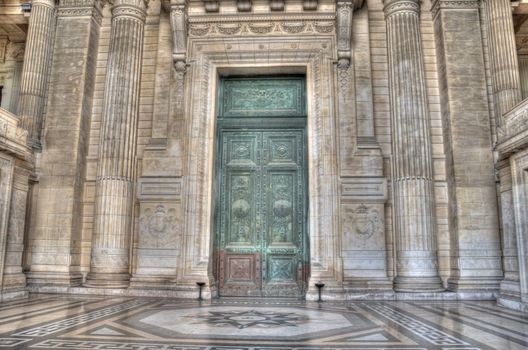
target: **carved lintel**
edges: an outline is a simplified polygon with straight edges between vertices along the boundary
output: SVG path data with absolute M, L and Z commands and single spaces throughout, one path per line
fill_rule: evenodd
M 352 17 L 353 19 L 354 4 L 354 0 L 339 0 L 337 4 L 337 23 L 336 27 L 338 40 L 337 49 L 338 64 L 340 68 L 346 68 L 350 65 L 351 55 Z

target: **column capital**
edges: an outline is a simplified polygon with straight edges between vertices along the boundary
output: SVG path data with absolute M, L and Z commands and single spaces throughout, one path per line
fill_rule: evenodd
M 42 5 L 42 6 L 46 6 L 54 8 L 57 3 L 57 0 L 32 0 L 31 2 L 31 6 Z
M 102 17 L 102 9 L 107 2 L 107 0 L 59 0 L 58 5 L 58 11 L 57 15 L 60 17 L 77 17 L 92 16 L 100 24 Z
M 363 0 L 337 0 L 337 6 L 338 8 L 349 7 L 355 9 L 359 9 L 362 7 L 363 7 L 365 1 Z
M 431 10 L 434 19 L 440 10 L 447 9 L 479 9 L 481 0 L 433 0 Z
M 113 6 L 112 9 L 112 18 L 121 17 L 128 17 L 145 21 L 146 17 L 146 11 L 149 0 L 115 0 L 111 2 Z
M 388 17 L 394 14 L 405 12 L 407 13 L 411 12 L 412 13 L 420 14 L 421 0 L 383 0 L 384 6 L 384 10 L 386 17 Z

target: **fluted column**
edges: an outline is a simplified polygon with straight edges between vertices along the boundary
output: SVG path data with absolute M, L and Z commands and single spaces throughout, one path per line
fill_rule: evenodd
M 55 30 L 56 11 L 55 8 L 55 0 L 33 0 L 31 9 L 22 76 L 20 90 L 18 112 L 21 118 L 21 127 L 28 131 L 28 144 L 34 148 L 40 149 L 40 138 L 47 87 L 47 82 L 50 64 L 49 63 L 52 56 L 53 46 L 53 38 Z
M 395 283 L 395 290 L 413 292 L 442 290 L 442 285 L 438 273 L 437 264 L 432 156 L 425 74 L 420 29 L 420 0 L 384 0 L 388 42 L 390 85 L 391 111 L 393 130 L 393 178 L 395 217 L 395 236 L 397 252 L 397 276 Z
M 91 269 L 87 281 L 87 286 L 100 287 L 127 287 L 129 278 L 129 248 L 131 236 L 134 184 L 136 160 L 137 130 L 141 68 L 143 45 L 144 27 L 146 15 L 146 2 L 142 0 L 116 0 L 112 9 L 112 26 L 104 98 L 99 157 L 96 184 L 95 222 L 92 243 Z
M 497 119 L 522 100 L 521 89 L 513 23 L 511 4 L 511 0 L 487 0 L 486 5 L 489 29 L 490 53 L 492 72 L 493 90 L 495 98 L 495 107 L 497 114 Z
M 498 126 L 502 125 L 502 116 L 522 100 L 521 87 L 517 57 L 514 28 L 510 0 L 486 0 L 485 4 L 488 28 L 489 54 L 491 66 L 492 83 L 495 106 L 495 119 Z M 515 226 L 514 207 L 512 185 L 512 174 L 509 160 L 506 159 L 496 164 L 500 181 L 500 202 L 502 221 L 502 246 L 504 277 L 500 287 L 499 302 L 520 299 L 519 262 L 517 239 L 517 230 Z

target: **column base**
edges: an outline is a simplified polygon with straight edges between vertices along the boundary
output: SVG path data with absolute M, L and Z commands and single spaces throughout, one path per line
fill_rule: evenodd
M 173 278 L 158 276 L 159 277 L 153 276 L 148 276 L 136 274 L 130 278 L 130 289 L 145 289 L 166 290 L 170 290 L 175 288 L 176 284 L 175 279 Z
M 360 293 L 383 292 L 393 292 L 393 284 L 390 279 L 385 277 L 386 278 L 352 278 L 343 282 L 344 286 L 344 290 L 348 293 Z
M 458 292 L 466 292 L 464 291 L 475 292 L 492 293 L 496 294 L 499 292 L 500 284 L 500 280 L 493 278 L 466 278 L 462 277 L 460 278 L 452 278 L 448 279 L 448 290 Z
M 394 290 L 397 292 L 404 292 L 408 293 L 421 292 L 440 292 L 445 290 L 442 283 L 441 279 L 438 277 L 396 277 L 394 281 Z
M 1 291 L 0 294 L 0 302 L 2 302 L 16 300 L 28 298 L 29 294 L 27 289 L 23 288 L 22 289 L 14 290 L 9 290 Z
M 84 287 L 93 288 L 114 288 L 119 289 L 124 288 L 128 288 L 130 279 L 130 275 L 127 273 L 100 273 L 90 272 L 87 277 L 86 281 L 83 285 Z
M 26 273 L 27 283 L 28 286 L 47 286 L 51 287 L 55 286 L 60 287 L 70 287 L 81 286 L 83 278 L 81 273 L 75 272 L 63 272 L 31 271 Z

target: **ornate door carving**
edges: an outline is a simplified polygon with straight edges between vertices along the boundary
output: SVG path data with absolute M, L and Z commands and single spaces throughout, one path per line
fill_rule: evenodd
M 303 92 L 299 90 L 299 85 L 290 82 L 281 85 L 282 90 L 271 88 L 276 82 L 267 81 L 261 92 L 245 79 L 242 84 L 236 84 L 231 81 L 224 82 L 223 87 L 230 96 L 223 95 L 221 110 L 231 112 L 238 107 L 230 120 L 223 120 L 227 113 L 219 117 L 218 150 L 216 185 L 215 236 L 215 272 L 222 296 L 301 296 L 304 291 L 308 262 L 306 231 L 306 171 L 304 118 L 298 118 L 304 107 L 296 99 L 302 99 Z M 276 118 L 272 114 L 254 111 L 271 106 L 274 113 L 280 110 L 280 105 L 285 105 L 292 118 Z M 267 104 L 265 98 L 273 98 L 275 104 Z M 243 110 L 249 111 L 243 119 Z

